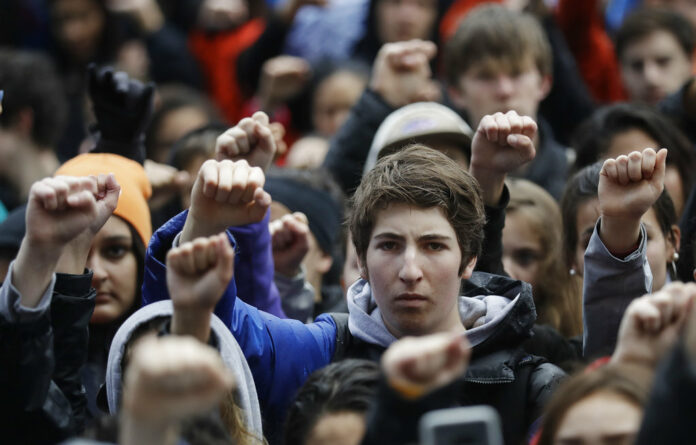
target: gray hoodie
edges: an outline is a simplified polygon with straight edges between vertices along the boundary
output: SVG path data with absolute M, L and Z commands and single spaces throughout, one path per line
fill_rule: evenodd
M 458 304 L 461 319 L 467 331 L 467 337 L 472 347 L 476 346 L 488 338 L 519 300 L 519 292 L 514 295 L 488 295 L 460 296 Z M 363 279 L 359 279 L 348 289 L 347 298 L 349 313 L 348 327 L 353 336 L 368 343 L 387 347 L 397 339 L 387 330 L 382 318 L 381 313 L 373 297 L 369 283 Z
M 220 355 L 228 368 L 232 371 L 237 385 L 238 396 L 238 402 L 245 416 L 245 426 L 250 433 L 258 437 L 263 437 L 261 415 L 258 399 L 252 375 L 245 358 L 237 342 L 229 330 L 217 316 L 213 315 L 211 322 L 211 329 L 218 341 Z M 121 363 L 126 345 L 137 327 L 157 317 L 164 316 L 171 316 L 173 312 L 172 300 L 165 300 L 150 304 L 140 309 L 128 318 L 117 331 L 111 346 L 107 365 L 106 386 L 109 410 L 112 414 L 118 412 L 122 391 Z

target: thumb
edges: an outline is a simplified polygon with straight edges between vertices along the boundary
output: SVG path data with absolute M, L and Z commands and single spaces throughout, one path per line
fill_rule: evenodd
M 663 148 L 658 151 L 655 163 L 655 167 L 652 178 L 654 182 L 662 184 L 664 181 L 666 166 L 666 160 L 668 152 L 667 148 Z
M 535 158 L 536 153 L 534 145 L 531 139 L 527 136 L 519 134 L 509 134 L 506 141 L 508 145 L 509 145 L 517 151 L 526 159 L 530 161 Z
M 248 204 L 248 214 L 250 218 L 254 221 L 259 221 L 263 219 L 271 203 L 271 196 L 260 187 L 255 190 L 254 195 L 254 200 Z
M 227 234 L 223 232 L 217 236 L 216 242 L 217 258 L 217 262 L 216 267 L 220 276 L 227 277 L 228 282 L 232 278 L 234 262 L 234 252 L 227 238 Z

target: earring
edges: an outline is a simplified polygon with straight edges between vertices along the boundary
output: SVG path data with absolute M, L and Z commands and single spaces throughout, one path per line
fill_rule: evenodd
M 671 263 L 672 270 L 673 274 L 672 278 L 676 278 L 677 276 L 677 272 L 676 263 L 679 259 L 679 255 L 676 251 L 673 255 L 673 260 Z
M 576 275 L 576 272 L 574 268 L 572 268 L 569 270 L 569 274 L 572 276 Z

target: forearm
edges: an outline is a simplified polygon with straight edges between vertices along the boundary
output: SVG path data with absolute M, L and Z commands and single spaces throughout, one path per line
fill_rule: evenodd
M 640 218 L 621 218 L 602 216 L 599 233 L 599 237 L 608 250 L 613 256 L 620 257 L 624 257 L 636 250 L 639 243 L 641 230 L 640 229 Z
M 52 280 L 61 254 L 61 248 L 50 248 L 42 246 L 32 246 L 25 236 L 11 272 L 12 276 L 11 280 L 21 296 L 20 304 L 27 308 L 35 308 L 38 304 Z
M 175 445 L 178 440 L 178 428 L 171 424 L 159 424 L 149 423 L 140 419 L 138 416 L 133 416 L 126 412 L 124 412 L 120 420 L 119 437 L 119 445 Z
M 618 258 L 612 255 L 599 237 L 599 230 L 596 226 L 584 256 L 583 305 L 583 322 L 584 326 L 583 343 L 584 357 L 589 358 L 612 354 L 615 346 L 621 320 L 626 309 L 632 300 L 652 291 L 652 276 L 647 259 L 647 242 L 645 229 L 641 227 L 640 243 L 635 251 L 630 253 L 624 258 Z
M 505 187 L 505 181 L 507 174 L 487 169 L 483 169 L 477 166 L 472 158 L 472 162 L 470 166 L 470 173 L 478 182 L 481 188 L 482 195 L 485 205 L 493 207 L 497 206 L 503 194 L 503 191 Z
M 208 310 L 199 310 L 195 308 L 178 308 L 175 305 L 171 323 L 171 334 L 176 335 L 183 336 L 187 335 L 192 336 L 202 343 L 207 344 L 210 337 L 210 326 L 212 313 L 212 309 Z

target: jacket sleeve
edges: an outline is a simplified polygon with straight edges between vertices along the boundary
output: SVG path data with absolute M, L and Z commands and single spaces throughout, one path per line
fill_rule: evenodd
M 374 404 L 368 412 L 367 419 L 366 432 L 361 445 L 379 445 L 391 443 L 419 443 L 419 420 L 426 412 L 438 409 L 444 409 L 457 405 L 459 395 L 461 391 L 461 379 L 456 379 L 454 382 L 414 400 L 405 399 L 382 378 L 377 389 L 377 393 L 374 399 Z
M 278 289 L 273 279 L 274 273 L 274 267 L 270 234 L 268 227 L 270 212 L 267 212 L 263 220 L 259 222 L 229 229 L 236 243 L 234 270 L 234 278 L 237 288 L 237 293 L 243 301 L 261 310 L 282 318 L 287 318 L 282 308 Z
M 497 206 L 485 206 L 486 220 L 484 228 L 484 239 L 481 253 L 477 262 L 475 269 L 476 271 L 485 272 L 498 275 L 508 276 L 503 267 L 502 258 L 502 234 L 505 223 L 505 211 L 510 199 L 509 191 L 506 184 L 504 187 L 503 194 Z
M 73 434 L 80 434 L 86 426 L 87 414 L 87 399 L 80 375 L 81 368 L 87 361 L 89 333 L 89 322 L 95 306 L 96 291 L 91 285 L 93 272 L 89 271 L 82 275 L 56 274 L 56 280 L 51 307 L 51 316 L 54 339 L 53 345 L 55 357 L 55 368 L 53 374 L 53 380 L 67 398 L 72 409 L 72 428 Z
M 650 292 L 652 288 L 652 275 L 647 259 L 647 237 L 645 228 L 641 223 L 640 234 L 641 239 L 638 249 L 623 259 L 616 258 L 607 249 L 599 237 L 599 227 L 601 220 L 596 225 L 584 256 L 583 305 L 583 322 L 584 326 L 583 343 L 583 354 L 587 359 L 607 355 L 611 355 L 615 347 L 620 323 L 626 309 L 632 300 Z
M 323 166 L 329 170 L 342 188 L 347 193 L 352 193 L 359 184 L 373 138 L 382 122 L 393 110 L 377 93 L 367 89 L 353 107 L 347 120 L 332 139 L 330 143 L 330 147 Z
M 7 279 L 0 290 L 0 425 L 3 439 L 11 443 L 53 443 L 69 437 L 71 433 L 71 407 L 66 397 L 52 380 L 55 363 L 53 344 L 54 339 L 51 324 L 50 307 L 55 281 L 54 277 L 35 308 L 28 308 L 21 305 L 21 295 L 12 282 L 12 264 Z
M 311 372 L 329 363 L 335 350 L 336 325 L 329 316 L 320 316 L 314 323 L 307 325 L 295 320 L 282 319 L 264 312 L 237 299 L 235 283 L 232 279 L 221 300 L 214 311 L 230 329 L 242 349 L 253 375 L 263 414 L 271 435 L 279 430 L 286 410 L 298 388 L 302 385 Z M 146 253 L 145 272 L 142 296 L 144 304 L 169 298 L 166 283 L 166 267 L 164 261 L 174 239 L 183 227 L 186 216 L 185 212 L 171 219 L 155 233 Z M 230 240 L 234 245 L 234 239 L 228 230 Z

